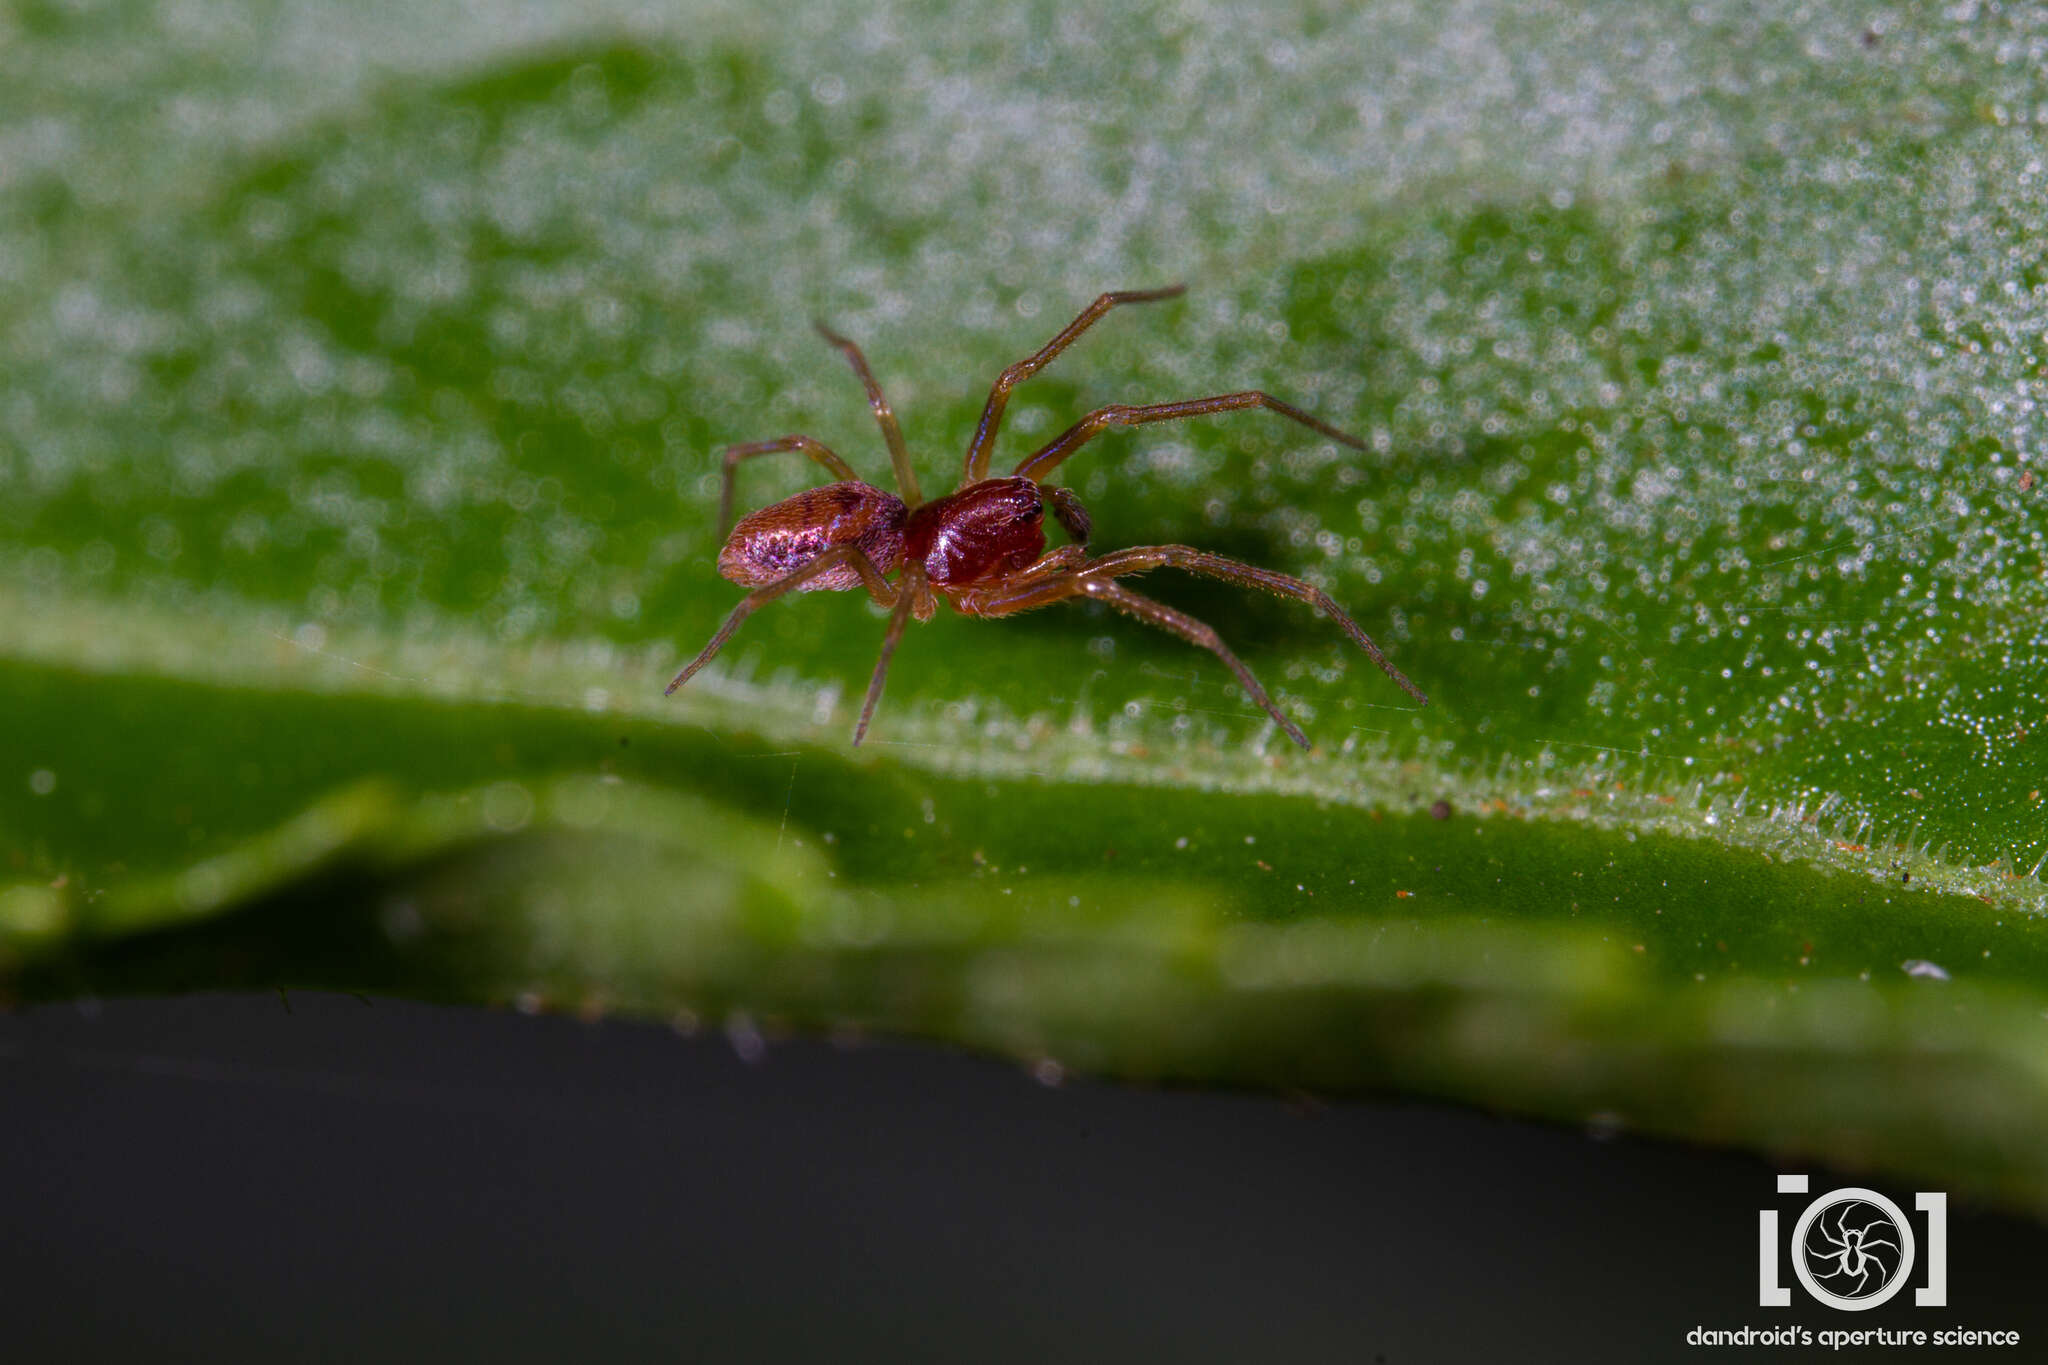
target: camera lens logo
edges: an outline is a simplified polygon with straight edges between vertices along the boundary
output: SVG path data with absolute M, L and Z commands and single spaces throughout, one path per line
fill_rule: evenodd
M 1890 1300 L 1905 1284 L 1915 1259 L 1914 1237 L 1910 1221 L 1894 1201 L 1872 1190 L 1850 1187 L 1835 1190 L 1811 1203 L 1795 1225 L 1792 1238 L 1793 1268 L 1803 1286 L 1819 1301 L 1840 1310 L 1859 1311 L 1876 1307 Z

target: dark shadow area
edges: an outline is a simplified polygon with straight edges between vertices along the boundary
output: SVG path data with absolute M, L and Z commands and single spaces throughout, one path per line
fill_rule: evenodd
M 104 940 L 81 937 L 17 970 L 5 983 L 12 1001 L 42 1001 L 143 995 L 164 990 L 167 981 L 198 989 L 263 993 L 281 989 L 386 990 L 433 996 L 435 983 L 422 975 L 420 962 L 399 951 L 373 911 L 389 886 L 389 877 L 353 861 L 312 872 L 286 888 L 201 920 Z M 307 979 L 307 964 L 317 964 L 319 979 Z
M 1684 1336 L 1695 1325 L 2019 1329 L 2021 1359 L 2048 1325 L 2035 1285 L 2048 1237 L 2037 1224 L 1958 1206 L 1950 1214 L 1950 1306 L 1917 1310 L 1907 1293 L 1874 1313 L 1831 1313 L 1796 1297 L 1792 1309 L 1757 1308 L 1757 1208 L 1777 1202 L 1789 1224 L 1801 1201 L 1774 1195 L 1777 1168 L 1747 1157 L 1574 1132 L 1441 1108 L 1370 1102 L 1292 1106 L 1267 1097 L 1038 1082 L 1015 1068 L 910 1045 L 765 1042 L 746 1029 L 688 1039 L 651 1024 L 543 1018 L 340 996 L 267 994 L 48 1006 L 0 1019 L 0 1168 L 10 1176 L 0 1258 L 11 1356 L 18 1359 L 399 1360 L 403 1359 L 1648 1361 L 1696 1358 Z M 1815 1194 L 1862 1179 L 1813 1170 Z M 1910 1209 L 1913 1191 L 1878 1185 Z

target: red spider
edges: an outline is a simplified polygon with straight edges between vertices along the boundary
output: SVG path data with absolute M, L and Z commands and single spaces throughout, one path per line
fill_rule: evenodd
M 1326 593 L 1305 581 L 1182 545 L 1137 547 L 1089 558 L 1090 520 L 1071 490 L 1040 482 L 1087 441 L 1106 429 L 1257 407 L 1267 408 L 1348 446 L 1364 449 L 1359 440 L 1264 392 L 1252 391 L 1141 406 L 1113 405 L 1095 410 L 1021 462 L 1009 477 L 987 477 L 990 452 L 1011 390 L 1045 366 L 1114 306 L 1177 297 L 1186 287 L 1104 293 L 1037 353 L 1005 369 L 994 385 L 968 451 L 961 485 L 953 494 L 924 502 L 897 421 L 857 345 L 817 323 L 821 335 L 844 352 L 863 383 L 891 454 L 901 499 L 862 481 L 839 456 L 809 436 L 795 435 L 727 448 L 720 514 L 721 536 L 730 523 L 735 468 L 744 459 L 772 453 L 803 452 L 842 480 L 808 490 L 746 516 L 733 528 L 718 557 L 721 576 L 752 590 L 702 650 L 666 688 L 673 693 L 715 655 L 749 614 L 787 592 L 864 588 L 892 614 L 853 737 L 860 744 L 881 694 L 887 670 L 909 616 L 930 620 L 940 594 L 960 612 L 983 617 L 1005 616 L 1077 596 L 1097 599 L 1216 653 L 1252 698 L 1305 750 L 1309 741 L 1208 625 L 1134 592 L 1114 580 L 1159 567 L 1174 567 L 1307 602 L 1330 616 L 1391 679 L 1420 703 L 1428 700 Z M 1047 506 L 1072 542 L 1047 553 L 1043 522 Z

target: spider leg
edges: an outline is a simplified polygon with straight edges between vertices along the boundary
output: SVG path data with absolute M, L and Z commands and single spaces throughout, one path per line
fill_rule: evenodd
M 1170 545 L 1124 549 L 1099 557 L 1085 566 L 1084 573 L 1114 576 L 1145 571 L 1155 567 L 1171 567 L 1296 599 L 1312 606 L 1332 618 L 1384 673 L 1413 698 L 1426 706 L 1428 698 L 1396 668 L 1351 617 L 1322 590 L 1304 580 L 1184 546 Z
M 1071 587 L 1073 574 L 1087 563 L 1086 550 L 1080 545 L 1063 545 L 1047 552 L 1037 562 L 1020 571 L 990 583 L 944 589 L 956 609 L 967 615 L 990 617 L 1005 616 L 1031 610 L 1078 595 Z
M 1109 578 L 1092 577 L 1086 567 L 1075 576 L 1077 591 L 1105 602 L 1141 620 L 1180 635 L 1189 642 L 1210 650 L 1235 674 L 1242 689 L 1265 710 L 1292 740 L 1305 750 L 1312 748 L 1305 734 L 1275 704 L 1251 672 L 1223 642 L 1212 627 L 1177 610 L 1126 589 Z
M 908 505 L 913 509 L 923 502 L 906 443 L 893 411 L 858 346 L 851 340 L 838 334 L 821 322 L 814 322 L 815 329 L 830 343 L 844 353 L 864 386 L 874 415 L 882 431 L 889 450 L 899 491 Z
M 1048 551 L 1035 563 L 1024 570 L 1020 578 L 1027 579 L 1067 572 L 1083 567 L 1088 561 L 1085 544 L 1071 544 Z M 1020 579 L 1012 579 L 1013 584 Z
M 1098 297 L 1064 329 L 1036 353 L 1007 367 L 996 379 L 965 459 L 962 488 L 987 477 L 990 450 L 1000 425 L 1009 394 L 1015 386 L 1041 370 L 1113 307 L 1123 304 L 1157 301 L 1176 297 L 1185 292 L 1184 283 L 1157 289 L 1106 292 Z
M 724 454 L 724 472 L 719 511 L 719 539 L 722 544 L 732 528 L 732 510 L 736 467 L 741 461 L 767 454 L 800 451 L 833 472 L 843 481 L 858 481 L 858 476 L 845 461 L 821 443 L 805 435 L 791 435 L 775 439 L 728 446 Z
M 1247 391 L 1147 405 L 1109 405 L 1088 414 L 1066 431 L 1019 464 L 1013 473 L 1042 482 L 1048 473 L 1096 435 L 1113 428 L 1173 420 L 1214 413 L 1261 407 L 1274 411 L 1347 446 L 1366 450 L 1365 443 L 1296 407 L 1261 391 Z
M 914 589 L 919 585 L 912 581 L 913 576 L 921 576 L 922 570 L 915 565 L 905 569 L 905 580 L 898 589 L 898 600 L 891 615 L 882 646 L 865 698 L 852 741 L 855 747 L 862 742 L 882 693 L 887 672 L 894 652 L 903 634 L 918 594 Z
M 883 607 L 897 607 L 911 596 L 891 586 L 871 560 L 857 545 L 841 545 L 829 549 L 808 564 L 779 580 L 755 590 L 742 599 L 697 657 L 680 671 L 665 690 L 665 695 L 671 695 L 684 684 L 717 653 L 745 619 L 756 610 L 813 578 L 841 566 L 854 567 L 871 597 Z
M 1055 572 L 1034 582 L 1013 585 L 1005 591 L 956 598 L 956 604 L 972 614 L 994 617 L 1017 613 L 1076 596 L 1093 597 L 1143 621 L 1176 634 L 1194 644 L 1211 651 L 1234 673 L 1242 687 L 1303 750 L 1311 747 L 1304 733 L 1279 709 L 1247 667 L 1230 650 L 1210 626 L 1182 612 L 1128 590 L 1107 577 L 1093 577 L 1094 565 L 1083 565 L 1075 569 Z

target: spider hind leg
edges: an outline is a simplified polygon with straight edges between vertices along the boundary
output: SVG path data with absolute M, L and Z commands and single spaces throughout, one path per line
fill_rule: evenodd
M 842 566 L 853 567 L 873 600 L 885 607 L 897 607 L 903 595 L 886 581 L 871 559 L 856 546 L 842 545 L 828 550 L 810 563 L 781 579 L 752 591 L 735 606 L 719 629 L 695 658 L 678 673 L 665 689 L 664 695 L 672 695 L 717 654 L 748 616 L 753 612 L 811 580 Z

